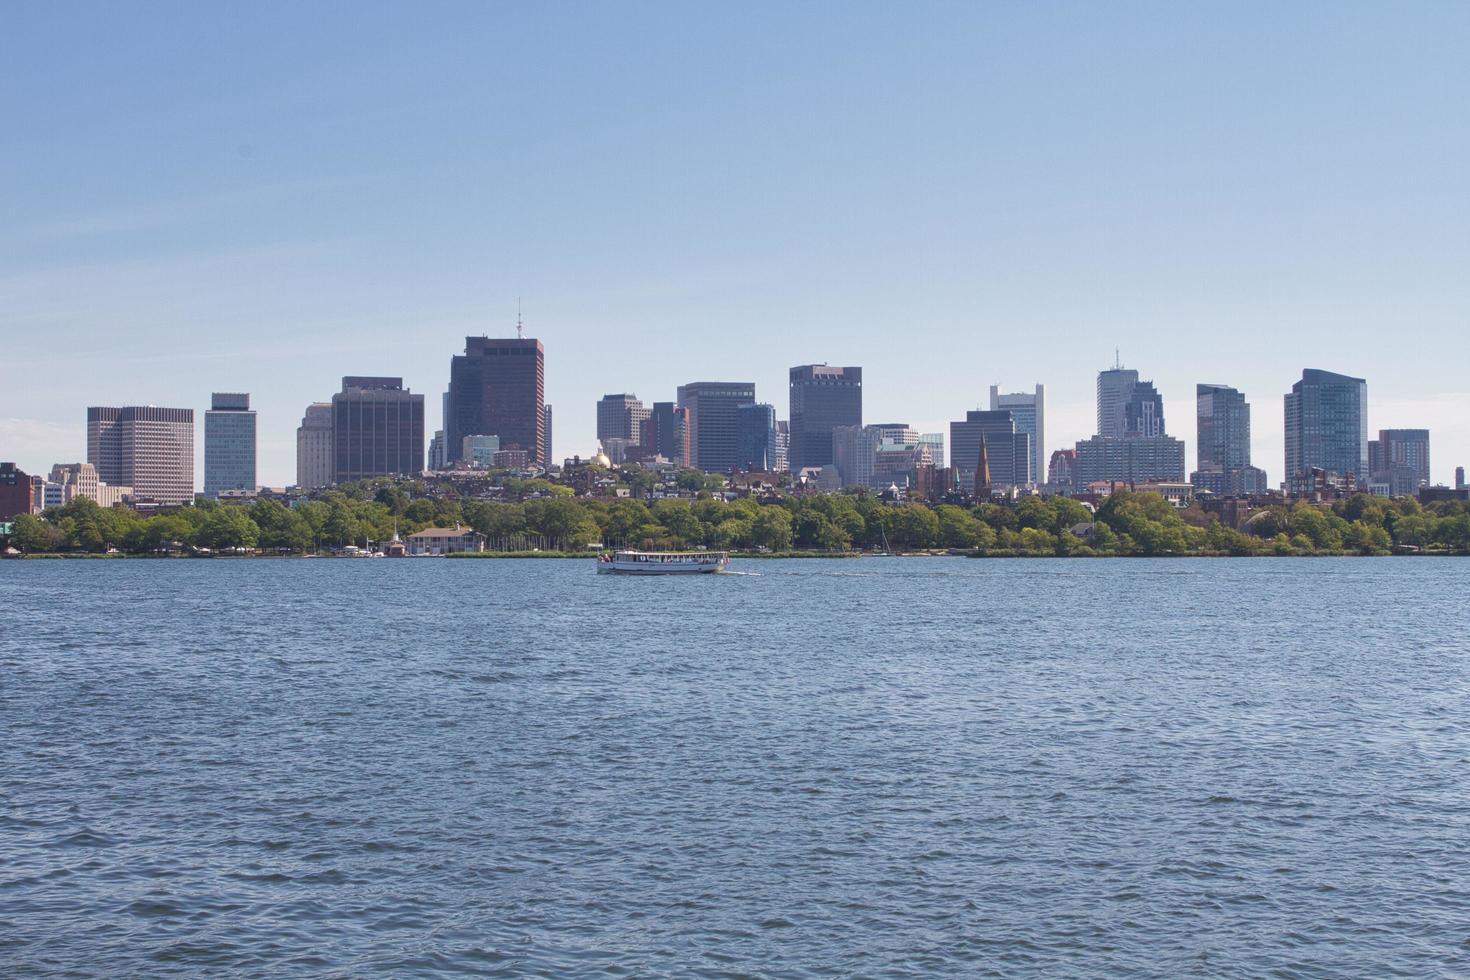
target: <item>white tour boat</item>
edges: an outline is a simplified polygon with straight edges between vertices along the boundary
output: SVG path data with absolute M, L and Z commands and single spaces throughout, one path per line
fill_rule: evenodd
M 718 573 L 725 570 L 729 562 L 728 552 L 719 551 L 691 552 L 650 552 L 619 550 L 610 555 L 599 555 L 597 574 L 665 575 Z

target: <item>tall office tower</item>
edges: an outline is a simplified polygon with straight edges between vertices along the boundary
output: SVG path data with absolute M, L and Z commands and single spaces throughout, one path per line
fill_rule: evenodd
M 737 407 L 737 438 L 736 465 L 739 469 L 749 471 L 776 471 L 778 448 L 776 415 L 773 405 L 755 403 Z
M 1003 492 L 1029 484 L 1030 465 L 1033 457 L 1029 433 L 1017 431 L 1013 412 L 1007 410 L 969 411 L 964 421 L 950 422 L 950 463 L 955 472 L 956 485 L 968 489 L 974 487 L 980 454 L 981 436 L 984 435 L 992 490 Z
M 1191 474 L 1190 482 L 1197 488 L 1222 496 L 1237 496 L 1264 493 L 1267 489 L 1265 472 L 1251 465 L 1250 440 L 1251 436 L 1250 407 L 1243 394 L 1236 389 L 1221 385 L 1199 384 L 1196 391 L 1197 409 L 1197 470 Z
M 449 413 L 445 420 L 446 445 L 452 461 L 457 460 L 464 435 L 498 435 L 504 450 L 522 449 L 528 453 L 531 462 L 546 464 L 544 397 L 544 349 L 539 340 L 526 338 L 494 339 L 483 337 L 466 337 L 465 354 L 452 357 L 449 390 Z
M 1124 404 L 1125 437 L 1155 438 L 1165 434 L 1164 415 L 1162 398 L 1155 388 L 1152 382 L 1137 382 L 1132 388 Z
M 446 468 L 447 460 L 444 432 L 440 429 L 435 431 L 429 442 L 427 469 L 431 471 L 439 471 Z
M 691 465 L 707 472 L 726 473 L 737 464 L 738 407 L 755 402 L 755 387 L 753 382 L 694 382 L 677 388 L 677 405 L 688 410 L 688 423 Z
M 296 485 L 307 490 L 329 486 L 336 482 L 334 477 L 333 408 L 331 402 L 323 403 L 313 403 L 306 408 L 301 425 L 297 428 L 297 452 Z
M 928 447 L 930 454 L 930 462 L 937 468 L 945 468 L 945 435 L 941 433 L 925 433 L 920 435 L 919 440 L 920 444 Z
M 789 368 L 789 417 L 791 433 L 790 466 L 792 471 L 831 464 L 833 460 L 832 432 L 839 426 L 862 426 L 862 369 L 858 367 L 831 367 L 825 364 L 812 364 Z
M 130 406 L 125 407 L 89 407 L 87 411 L 88 431 L 88 460 L 96 469 L 99 480 L 115 486 L 131 486 L 136 496 L 150 499 L 165 505 L 182 505 L 194 497 L 194 409 Z
M 671 402 L 655 402 L 643 426 L 641 444 L 644 450 L 663 457 L 678 466 L 687 467 L 691 466 L 688 410 Z
M 1455 468 L 1455 489 L 1465 489 L 1467 485 L 1466 482 L 1465 469 L 1462 465 Z
M 990 386 L 989 410 L 1010 410 L 1014 418 L 1016 431 L 1028 433 L 1032 448 L 1032 458 L 1027 483 L 1039 486 L 1045 479 L 1044 455 L 1045 435 L 1045 385 L 1037 384 L 1033 393 L 1018 393 L 1002 394 L 997 385 Z
M 216 498 L 221 490 L 254 490 L 258 487 L 256 473 L 256 413 L 249 408 L 249 393 L 212 393 L 211 410 L 205 412 L 205 464 L 204 495 Z
M 546 458 L 542 464 L 544 468 L 549 468 L 553 463 L 555 459 L 553 445 L 553 413 L 552 404 L 546 403 L 543 410 L 543 433 L 545 450 L 544 454 Z
M 1285 476 L 1289 486 L 1317 469 L 1343 477 L 1353 474 L 1358 481 L 1365 481 L 1368 474 L 1367 443 L 1367 393 L 1365 380 L 1316 369 L 1305 369 L 1301 378 L 1285 396 Z
M 12 462 L 0 462 L 0 521 L 7 521 L 18 515 L 31 513 L 33 509 L 31 477 Z
M 1117 367 L 1099 372 L 1096 385 L 1097 417 L 1097 435 L 1106 438 L 1122 438 L 1127 432 L 1126 410 L 1130 397 L 1139 380 L 1139 373 L 1135 370 Z
M 836 486 L 870 486 L 875 470 L 876 455 L 883 438 L 883 429 L 876 426 L 838 426 L 832 432 L 833 460 L 822 469 L 836 469 L 838 476 Z
M 641 443 L 642 428 L 651 413 L 633 393 L 605 394 L 597 405 L 597 416 L 596 431 L 598 441 L 605 445 L 609 439 L 622 439 L 634 444 Z
M 789 420 L 778 420 L 776 424 L 776 457 L 774 466 L 776 472 L 790 472 L 790 433 Z
M 1369 471 L 1371 482 L 1387 485 L 1391 496 L 1405 496 L 1414 494 L 1421 487 L 1430 483 L 1430 460 L 1429 431 L 1425 429 L 1388 429 L 1378 431 L 1379 439 L 1369 441 Z
M 381 476 L 418 476 L 424 468 L 424 397 L 403 388 L 401 377 L 343 377 L 342 391 L 332 396 L 333 482 L 341 483 Z

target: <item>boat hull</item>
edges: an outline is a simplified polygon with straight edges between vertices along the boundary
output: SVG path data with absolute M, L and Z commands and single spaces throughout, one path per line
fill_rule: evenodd
M 720 573 L 725 570 L 726 564 L 695 565 L 688 567 L 652 567 L 648 565 L 636 566 L 614 562 L 599 563 L 598 574 L 611 574 L 653 576 L 682 576 Z

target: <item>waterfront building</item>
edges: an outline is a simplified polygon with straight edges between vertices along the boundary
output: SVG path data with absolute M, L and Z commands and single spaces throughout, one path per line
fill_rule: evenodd
M 249 393 L 212 393 L 211 407 L 205 414 L 205 455 L 204 494 L 215 499 L 222 490 L 255 490 L 257 486 L 256 413 L 250 409 Z
M 1421 487 L 1430 484 L 1430 460 L 1429 431 L 1425 429 L 1386 429 L 1379 431 L 1377 440 L 1370 440 L 1368 446 L 1368 470 L 1371 483 L 1386 486 L 1386 496 L 1412 496 Z
M 1127 430 L 1126 409 L 1134 388 L 1139 382 L 1139 373 L 1135 370 L 1123 368 L 1119 365 L 1099 373 L 1096 385 L 1096 405 L 1097 425 L 1096 434 L 1104 438 L 1122 438 Z
M 643 424 L 651 414 L 634 393 L 605 394 L 597 404 L 596 433 L 597 441 L 605 443 L 610 439 L 621 439 L 631 443 L 640 443 Z
M 543 408 L 543 435 L 545 448 L 543 466 L 549 469 L 555 459 L 553 445 L 553 431 L 552 427 L 553 419 L 552 405 L 548 403 Z
M 544 347 L 538 339 L 466 337 L 465 354 L 451 358 L 448 413 L 444 423 L 447 445 L 453 462 L 461 450 L 463 435 L 490 434 L 499 436 L 502 447 L 525 449 L 532 462 L 548 463 L 546 456 L 544 397 Z
M 46 500 L 52 501 L 47 506 L 62 506 L 80 497 L 93 500 L 102 507 L 108 507 L 125 502 L 133 496 L 133 487 L 117 486 L 101 481 L 94 466 L 88 462 L 54 464 L 45 483 Z
M 471 528 L 464 528 L 457 525 L 454 529 L 431 527 L 407 536 L 407 553 L 412 556 L 429 556 L 468 552 L 484 552 L 486 537 Z
M 1017 432 L 1025 433 L 1029 436 L 1032 452 L 1031 460 L 1025 484 L 1040 485 L 1045 478 L 1044 458 L 1045 448 L 1045 386 L 1037 383 L 1033 393 L 1001 393 L 998 385 L 992 385 L 989 390 L 989 410 L 1011 410 Z
M 989 486 L 994 493 L 1005 493 L 1028 485 L 1033 457 L 1029 433 L 1017 432 L 1014 414 L 1008 409 L 983 411 L 975 410 L 967 412 L 965 420 L 951 422 L 949 435 L 950 463 L 955 472 L 956 485 L 967 490 L 976 486 L 983 435 L 989 472 Z
M 1074 471 L 1076 456 L 1076 449 L 1060 449 L 1052 452 L 1050 457 L 1047 475 L 1047 485 L 1052 488 L 1061 492 L 1067 492 L 1075 488 Z
M 497 435 L 465 435 L 462 440 L 461 451 L 459 455 L 459 461 L 476 468 L 489 468 L 493 466 L 495 457 L 500 451 L 500 441 Z
M 737 407 L 737 440 L 736 467 L 745 471 L 773 472 L 777 470 L 777 458 L 778 454 L 776 414 L 773 405 L 762 403 L 753 403 Z
M 119 407 L 89 407 L 87 411 L 88 445 L 87 459 L 96 469 L 99 480 L 115 486 L 131 486 L 136 495 L 166 506 L 182 505 L 194 498 L 194 409 L 145 406 Z
M 738 408 L 755 402 L 755 387 L 753 382 L 694 382 L 677 388 L 677 405 L 687 410 L 691 465 L 707 472 L 726 473 L 736 466 L 738 453 Z
M 857 366 L 835 367 L 824 364 L 798 365 L 789 369 L 789 418 L 791 435 L 790 466 L 793 470 L 830 465 L 834 460 L 833 432 L 837 427 L 862 427 L 862 368 Z
M 33 508 L 31 476 L 19 469 L 14 462 L 0 462 L 0 521 L 9 521 L 17 515 L 32 513 Z
M 691 467 L 689 436 L 689 411 L 673 402 L 654 402 L 649 417 L 644 421 L 641 444 L 644 450 L 668 460 L 674 465 L 684 468 Z
M 297 452 L 296 485 L 305 489 L 316 489 L 334 484 L 333 406 L 331 402 L 313 403 L 306 408 L 301 425 L 297 428 Z
M 920 444 L 927 446 L 929 450 L 931 463 L 937 470 L 945 468 L 945 435 L 941 432 L 935 433 L 924 433 L 919 436 Z
M 424 396 L 404 389 L 400 377 L 347 376 L 343 378 L 342 390 L 332 396 L 333 467 L 332 482 L 342 483 L 382 476 L 420 476 L 424 465 Z
M 1285 477 L 1288 485 L 1308 485 L 1313 469 L 1364 483 L 1368 474 L 1367 395 L 1366 380 L 1316 369 L 1305 369 L 1301 378 L 1285 397 Z
M 1250 441 L 1251 437 L 1250 407 L 1242 393 L 1232 387 L 1199 383 L 1196 390 L 1197 414 L 1197 470 L 1191 474 L 1190 481 L 1197 489 L 1206 490 L 1218 496 L 1249 496 L 1267 492 L 1266 473 L 1251 465 Z

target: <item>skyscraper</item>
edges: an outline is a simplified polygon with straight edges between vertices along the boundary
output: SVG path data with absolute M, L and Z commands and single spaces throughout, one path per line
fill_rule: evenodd
M 333 405 L 328 403 L 312 403 L 306 408 L 301 425 L 297 428 L 297 452 L 296 485 L 306 489 L 316 489 L 334 484 Z
M 965 420 L 950 423 L 950 463 L 955 472 L 956 485 L 969 490 L 975 486 L 980 459 L 980 450 L 983 434 L 989 471 L 989 485 L 995 492 L 1007 492 L 1030 482 L 1029 475 L 1033 457 L 1029 433 L 1017 431 L 1013 412 L 1006 410 L 968 411 Z
M 543 462 L 543 466 L 549 468 L 555 460 L 553 445 L 553 414 L 552 405 L 548 403 L 544 405 L 543 416 L 543 433 L 546 458 Z
M 678 406 L 688 409 L 689 439 L 693 467 L 708 472 L 727 473 L 737 464 L 738 407 L 755 402 L 755 385 L 751 382 L 694 382 L 677 388 Z
M 381 476 L 418 476 L 424 468 L 424 397 L 403 389 L 401 377 L 343 377 L 342 391 L 332 396 L 333 483 L 341 483 Z M 459 447 L 447 447 L 453 452 Z
M 773 466 L 777 472 L 790 472 L 790 429 L 788 420 L 777 420 L 776 425 L 776 458 Z
M 1267 489 L 1265 473 L 1251 465 L 1250 440 L 1251 436 L 1250 407 L 1243 394 L 1236 389 L 1221 385 L 1199 384 L 1196 391 L 1197 411 L 1197 470 L 1191 474 L 1191 482 L 1195 487 L 1221 496 L 1236 496 L 1263 493 Z
M 1455 468 L 1455 489 L 1466 489 L 1466 478 L 1465 469 L 1462 465 Z
M 773 406 L 763 403 L 753 403 L 737 407 L 737 445 L 736 466 L 742 470 L 775 471 L 777 467 L 778 445 L 776 414 Z
M 642 426 L 651 413 L 633 393 L 605 394 L 597 405 L 596 433 L 598 441 L 605 445 L 609 439 L 621 439 L 631 443 L 641 443 Z
M 1153 383 L 1140 381 L 1134 384 L 1124 403 L 1124 437 L 1135 436 L 1147 438 L 1159 437 L 1165 434 L 1163 402 Z
M 805 467 L 819 467 L 833 463 L 832 431 L 839 426 L 862 426 L 862 369 L 858 367 L 830 367 L 824 363 L 792 367 L 789 371 L 789 420 L 791 440 L 789 465 L 793 473 Z
M 194 493 L 194 409 L 129 406 L 125 407 L 89 407 L 87 411 L 88 429 L 88 462 L 93 464 L 101 481 L 116 486 L 132 486 L 135 496 L 150 499 L 165 505 L 179 505 L 192 500 Z
M 1314 468 L 1346 478 L 1350 473 L 1363 482 L 1368 476 L 1367 397 L 1365 380 L 1316 369 L 1307 369 L 1285 398 L 1285 475 L 1289 485 L 1297 478 L 1308 476 Z
M 1016 431 L 1026 433 L 1030 439 L 1032 451 L 1030 470 L 1024 483 L 1040 485 L 1045 479 L 1045 385 L 1037 384 L 1033 393 L 1001 393 L 998 385 L 991 385 L 989 392 L 989 410 L 1010 410 L 1014 418 Z
M 664 458 L 676 465 L 684 467 L 691 466 L 689 435 L 689 414 L 686 408 L 676 406 L 674 402 L 655 402 L 643 427 L 641 444 L 644 449 Z
M 1430 460 L 1429 431 L 1425 429 L 1388 429 L 1378 431 L 1379 439 L 1369 441 L 1369 471 L 1371 482 L 1387 485 L 1392 496 L 1412 495 L 1422 486 L 1427 486 L 1430 481 Z
M 446 445 L 451 462 L 458 459 L 464 435 L 498 435 L 503 449 L 526 449 L 532 461 L 546 465 L 544 398 L 544 348 L 538 339 L 466 337 L 465 354 L 452 357 L 449 390 L 449 413 L 445 420 Z
M 1099 372 L 1096 385 L 1097 435 L 1104 438 L 1121 438 L 1127 430 L 1126 408 L 1134 387 L 1139 381 L 1138 371 L 1116 367 Z
M 249 393 L 212 393 L 211 409 L 205 413 L 205 466 L 204 495 L 216 498 L 221 490 L 256 490 L 258 485 L 256 475 L 256 413 L 249 408 Z

